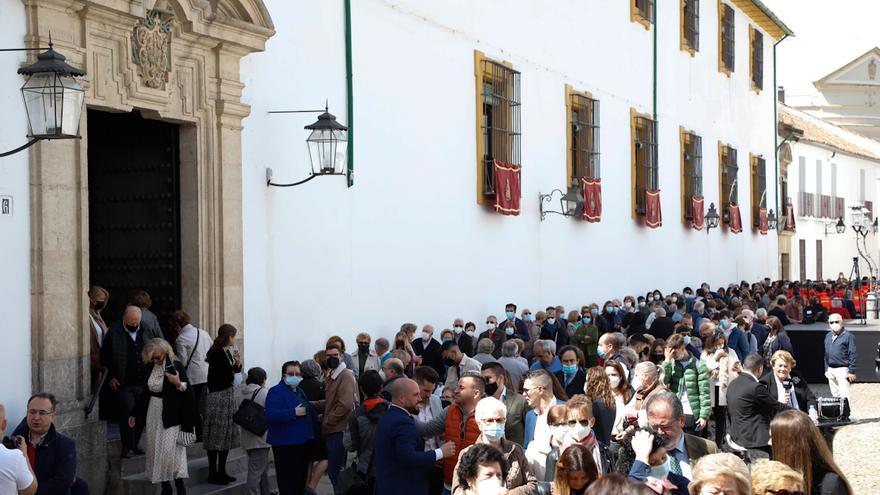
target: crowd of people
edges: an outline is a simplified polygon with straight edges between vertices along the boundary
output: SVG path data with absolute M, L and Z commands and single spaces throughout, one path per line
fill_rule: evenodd
M 241 446 L 248 454 L 247 486 L 250 494 L 270 494 L 269 465 L 272 457 L 280 495 L 314 493 L 326 473 L 337 494 L 544 495 L 643 493 L 751 495 L 852 494 L 818 426 L 817 399 L 796 368 L 793 345 L 784 327 L 793 322 L 827 322 L 824 367 L 833 395 L 848 398 L 856 370 L 855 342 L 842 320 L 858 310 L 860 295 L 843 281 L 806 285 L 766 279 L 712 290 L 705 284 L 664 295 L 658 290 L 566 311 L 561 305 L 534 311 L 507 303 L 502 317 L 487 316 L 483 326 L 457 317 L 444 331 L 405 322 L 391 339 L 360 333 L 350 354 L 342 337 L 333 336 L 309 359 L 283 362 L 280 382 L 270 385 L 263 367 L 245 368 L 236 344 L 237 328 L 225 323 L 213 338 L 182 311 L 174 312 L 164 330 L 150 309 L 149 295 L 138 290 L 119 321 L 107 327 L 101 315 L 110 293 L 97 286 L 89 291 L 94 393 L 101 394 L 101 415 L 119 423 L 123 457 L 145 455 L 147 476 L 164 494 L 186 493 L 187 446 L 202 441 L 209 460 L 208 482 L 222 486 L 237 480 L 225 468 L 229 451 Z M 88 493 L 76 476 L 75 443 L 54 430 L 55 398 L 42 392 L 29 399 L 27 415 L 0 453 L 0 473 L 17 473 L 14 493 Z M 248 402 L 261 412 L 262 429 L 238 418 L 237 410 Z

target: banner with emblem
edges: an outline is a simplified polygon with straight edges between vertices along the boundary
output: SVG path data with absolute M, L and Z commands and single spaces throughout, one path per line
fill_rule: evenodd
M 593 223 L 600 222 L 601 219 L 602 207 L 601 180 L 597 178 L 593 179 L 583 178 L 584 207 L 583 218 L 587 221 Z
M 520 212 L 521 180 L 521 165 L 508 163 L 495 160 L 494 165 L 495 195 L 495 211 L 501 214 L 506 215 L 518 216 Z
M 728 206 L 728 216 L 729 214 L 728 226 L 731 233 L 737 234 L 742 232 L 741 216 L 738 204 L 731 202 Z
M 646 209 L 645 224 L 651 228 L 657 228 L 662 226 L 662 216 L 660 198 L 660 189 L 655 190 L 646 190 L 645 194 L 646 196 Z
M 769 229 L 768 224 L 768 214 L 766 208 L 760 208 L 759 211 L 758 227 L 760 235 L 767 235 Z
M 700 231 L 703 229 L 704 223 L 704 198 L 696 196 L 692 196 L 692 226 L 695 230 Z

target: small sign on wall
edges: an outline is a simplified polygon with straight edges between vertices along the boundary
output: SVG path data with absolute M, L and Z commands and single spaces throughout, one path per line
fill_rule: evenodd
M 13 216 L 13 197 L 11 196 L 0 195 L 0 217 L 5 216 Z

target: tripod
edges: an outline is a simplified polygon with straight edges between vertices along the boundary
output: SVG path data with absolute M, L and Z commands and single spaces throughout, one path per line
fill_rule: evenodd
M 866 321 L 867 306 L 861 292 L 862 284 L 862 278 L 860 274 L 859 257 L 853 257 L 853 266 L 850 275 L 850 286 L 852 286 L 854 297 L 857 293 L 862 307 L 860 312 L 857 309 L 857 315 L 859 318 L 860 324 L 865 325 Z M 853 283 L 853 277 L 855 277 L 854 281 Z

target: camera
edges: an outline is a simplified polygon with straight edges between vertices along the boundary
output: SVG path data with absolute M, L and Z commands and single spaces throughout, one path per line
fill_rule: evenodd
M 11 450 L 18 449 L 22 439 L 15 437 L 4 437 L 2 441 L 3 446 Z

